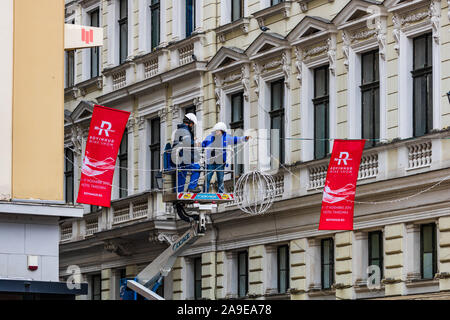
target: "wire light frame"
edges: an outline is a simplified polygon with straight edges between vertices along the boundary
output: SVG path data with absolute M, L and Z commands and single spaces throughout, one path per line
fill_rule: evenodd
M 240 210 L 251 215 L 262 215 L 272 206 L 275 196 L 276 185 L 273 176 L 259 171 L 252 171 L 242 175 L 238 180 L 235 186 L 235 199 Z

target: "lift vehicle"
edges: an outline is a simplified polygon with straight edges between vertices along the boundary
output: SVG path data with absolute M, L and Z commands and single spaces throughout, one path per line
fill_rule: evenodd
M 171 245 L 138 274 L 135 278 L 130 280 L 124 278 L 123 285 L 131 290 L 123 289 L 122 299 L 138 299 L 136 293 L 150 300 L 164 300 L 156 292 L 161 283 L 163 278 L 169 274 L 178 256 L 179 256 L 207 232 L 206 227 L 206 215 L 211 214 L 217 207 L 219 203 L 234 201 L 234 193 L 207 193 L 177 192 L 178 178 L 178 173 L 182 171 L 195 171 L 177 166 L 171 161 L 172 151 L 169 143 L 163 152 L 161 161 L 162 167 L 158 179 L 158 183 L 163 192 L 163 201 L 173 205 L 180 219 L 185 221 L 190 224 L 190 228 L 183 234 L 173 241 L 167 237 L 160 237 L 168 242 Z M 227 157 L 228 166 L 224 166 L 224 176 L 232 180 L 232 190 L 234 190 L 235 182 L 235 175 L 232 164 L 235 160 L 234 151 L 230 146 L 226 151 L 230 156 Z M 206 180 L 207 171 L 204 156 L 207 149 L 219 149 L 217 148 L 194 148 L 199 154 L 200 176 L 199 180 L 203 179 Z M 177 152 L 175 162 L 179 164 Z

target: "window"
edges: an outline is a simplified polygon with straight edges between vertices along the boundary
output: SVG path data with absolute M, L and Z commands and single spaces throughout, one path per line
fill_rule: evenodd
M 243 93 L 242 92 L 231 95 L 231 117 L 230 128 L 235 136 L 242 136 L 244 127 L 243 116 Z M 235 161 L 235 175 L 241 175 L 244 171 L 244 164 L 243 158 L 242 145 L 236 145 L 234 148 L 235 158 L 234 163 Z
M 383 235 L 381 231 L 375 231 L 373 232 L 369 232 L 368 236 L 368 240 L 369 256 L 368 266 L 377 265 L 380 269 L 380 279 L 384 278 L 383 277 Z
M 435 224 L 427 224 L 425 225 L 421 225 L 420 240 L 420 244 L 421 268 L 421 279 L 433 279 L 437 271 L 437 267 L 436 235 L 436 229 Z
M 195 29 L 195 0 L 186 0 L 186 37 L 188 37 L 192 34 Z
M 185 108 L 185 114 L 192 113 L 195 115 L 196 115 L 196 106 L 194 105 L 190 106 L 189 106 Z
M 151 13 L 151 48 L 152 50 L 156 48 L 159 44 L 160 40 L 160 0 L 152 0 L 151 3 L 150 9 Z
M 271 6 L 278 4 L 284 1 L 285 0 L 271 0 Z
M 271 134 L 270 132 L 271 140 L 271 144 L 270 151 L 272 158 L 272 160 L 277 159 L 272 162 L 272 168 L 278 167 L 280 164 L 284 163 L 284 78 L 279 80 L 271 83 L 271 109 L 270 113 L 271 129 Z
M 124 63 L 127 58 L 128 54 L 128 0 L 120 0 L 120 13 L 118 22 L 119 24 L 119 62 L 120 64 Z
M 202 298 L 202 283 L 201 272 L 202 266 L 201 261 L 201 257 L 199 257 L 194 259 L 194 298 L 197 300 Z
M 433 128 L 433 107 L 432 88 L 433 84 L 432 77 L 432 33 L 426 34 L 413 39 L 413 69 L 412 73 L 413 81 L 413 133 L 416 138 L 430 132 Z
M 94 205 L 90 205 L 90 212 L 97 212 L 101 210 L 101 207 L 99 206 Z
M 95 48 L 91 48 L 90 62 L 91 78 L 98 77 L 99 75 L 99 47 L 93 47 Z M 99 9 L 96 9 L 90 12 L 90 25 L 93 27 L 99 27 Z
M 314 109 L 314 158 L 319 159 L 326 157 L 329 152 L 329 80 L 328 65 L 314 69 L 314 97 L 313 101 Z
M 119 190 L 120 198 L 126 197 L 128 194 L 128 190 L 127 192 L 128 186 L 127 180 L 128 178 L 128 170 L 127 172 L 128 164 L 128 133 L 127 129 L 125 129 L 119 150 L 119 186 Z
M 327 239 L 322 239 L 321 242 L 321 281 L 322 289 L 331 289 L 331 287 L 334 282 L 334 242 L 332 238 Z
M 92 276 L 92 284 L 91 299 L 94 300 L 101 300 L 101 275 L 99 274 Z
M 70 148 L 66 148 L 65 151 L 64 173 L 65 181 L 65 195 L 66 203 L 74 203 L 74 156 L 73 152 Z
M 244 297 L 247 295 L 248 289 L 248 255 L 247 251 L 243 251 L 238 253 L 238 297 Z
M 244 0 L 231 0 L 231 22 L 237 21 L 238 20 L 243 17 L 244 7 Z
M 375 139 L 379 139 L 380 135 L 380 117 L 379 94 L 380 90 L 379 75 L 379 52 L 377 50 L 362 54 L 361 61 L 362 66 L 361 69 L 361 102 L 362 108 L 361 113 L 362 117 L 361 121 L 362 125 L 362 139 L 368 139 L 365 146 L 373 146 L 377 143 Z
M 281 293 L 286 293 L 289 287 L 289 246 L 286 245 L 278 247 L 277 252 L 277 266 L 278 286 L 278 292 Z
M 151 170 L 151 188 L 157 188 L 156 177 L 157 172 L 160 168 L 160 118 L 155 118 L 150 121 L 151 138 L 150 136 L 150 144 L 149 149 L 150 147 Z
M 71 50 L 66 52 L 66 87 L 69 88 L 74 86 L 75 74 L 75 50 Z

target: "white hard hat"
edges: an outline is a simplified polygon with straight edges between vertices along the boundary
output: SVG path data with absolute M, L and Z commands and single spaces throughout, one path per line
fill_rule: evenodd
M 224 132 L 228 131 L 227 130 L 226 124 L 222 122 L 217 122 L 219 123 L 216 123 L 212 130 L 215 131 L 219 130 Z
M 198 124 L 198 121 L 196 115 L 192 113 L 189 113 L 185 115 L 185 118 L 189 119 L 191 121 L 196 125 Z

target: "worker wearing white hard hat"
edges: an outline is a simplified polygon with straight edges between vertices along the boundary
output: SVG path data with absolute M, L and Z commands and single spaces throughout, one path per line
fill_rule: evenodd
M 213 132 L 202 142 L 202 147 L 206 149 L 207 176 L 206 179 L 206 188 L 205 192 L 209 192 L 212 176 L 216 173 L 218 184 L 218 193 L 224 193 L 224 178 L 227 156 L 227 152 L 226 150 L 228 146 L 232 146 L 249 140 L 249 136 L 240 137 L 228 135 L 227 132 L 227 128 L 226 124 L 222 122 L 217 122 L 213 128 Z
M 199 158 L 199 154 L 195 149 L 194 126 L 198 124 L 197 117 L 192 113 L 187 113 L 183 119 L 183 123 L 178 125 L 173 137 L 172 156 L 172 161 L 177 165 L 178 171 L 178 184 L 177 186 L 178 192 L 184 192 L 185 185 L 187 174 L 191 173 L 190 182 L 188 188 L 188 192 L 199 193 L 202 191 L 198 186 L 198 181 L 200 174 L 200 165 L 198 164 Z

